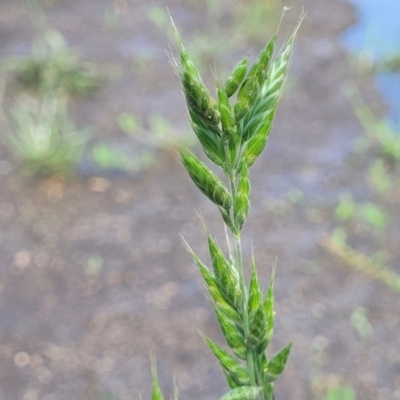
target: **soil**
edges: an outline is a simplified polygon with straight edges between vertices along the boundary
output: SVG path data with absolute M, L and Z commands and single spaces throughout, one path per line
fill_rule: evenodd
M 204 234 L 196 210 L 200 210 L 214 235 L 224 237 L 217 209 L 191 184 L 173 148 L 157 149 L 154 165 L 133 175 L 82 168 L 75 179 L 66 182 L 58 178 L 28 180 L 20 176 L 4 147 L 0 151 L 0 400 L 149 399 L 151 388 L 149 353 L 157 355 L 159 378 L 166 395 L 172 392 L 175 378 L 182 399 L 218 399 L 227 389 L 223 376 L 199 334 L 199 330 L 222 344 L 222 337 L 212 310 L 204 296 L 201 279 L 183 245 L 180 233 L 206 261 Z M 276 327 L 270 355 L 293 339 L 294 346 L 285 372 L 276 385 L 276 400 L 321 399 L 325 388 L 338 382 L 352 384 L 361 400 L 400 399 L 400 330 L 399 295 L 357 271 L 342 266 L 319 245 L 321 238 L 332 231 L 333 208 L 339 195 L 350 190 L 364 194 L 364 172 L 349 165 L 355 139 L 363 133 L 342 89 L 346 82 L 357 82 L 366 97 L 382 107 L 371 79 L 356 77 L 340 44 L 340 33 L 355 21 L 355 11 L 341 0 L 293 1 L 281 34 L 290 31 L 303 5 L 308 14 L 300 31 L 290 76 L 267 150 L 252 169 L 253 201 L 248 223 L 244 230 L 244 256 L 248 261 L 253 243 L 263 286 L 267 287 L 273 262 L 278 257 L 276 284 Z M 175 0 L 146 2 L 68 0 L 43 5 L 49 24 L 62 32 L 70 44 L 79 48 L 81 56 L 109 67 L 117 66 L 120 74 L 91 99 L 75 98 L 74 107 L 78 124 L 91 125 L 95 141 L 100 139 L 130 147 L 142 147 L 139 141 L 128 140 L 115 123 L 120 113 L 130 111 L 145 121 L 154 111 L 164 116 L 178 132 L 189 132 L 180 86 L 167 62 L 164 50 L 169 45 L 165 35 L 145 16 L 153 5 L 167 6 L 185 35 L 189 37 L 202 25 L 206 14 L 200 4 Z M 0 1 L 0 57 L 28 53 L 33 31 L 24 6 L 12 0 Z M 367 309 L 374 337 L 362 340 L 349 318 L 357 306 Z M 302 194 L 300 202 L 289 201 L 290 194 Z M 105 22 L 105 13 L 118 19 L 114 24 Z M 243 55 L 228 53 L 234 63 Z

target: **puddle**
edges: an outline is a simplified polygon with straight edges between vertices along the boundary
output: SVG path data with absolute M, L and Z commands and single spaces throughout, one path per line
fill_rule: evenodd
M 364 55 L 371 60 L 380 61 L 389 56 L 400 53 L 400 2 L 397 0 L 351 0 L 351 3 L 357 8 L 358 16 L 358 22 L 345 32 L 342 37 L 342 41 L 344 45 L 351 53 Z M 400 70 L 396 73 L 378 73 L 376 76 L 376 82 L 377 86 L 384 96 L 388 107 L 388 119 L 400 128 Z

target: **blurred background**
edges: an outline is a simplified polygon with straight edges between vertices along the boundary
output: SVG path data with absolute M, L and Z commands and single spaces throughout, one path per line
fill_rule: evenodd
M 205 239 L 196 210 L 202 213 L 213 234 L 222 239 L 224 234 L 218 211 L 194 186 L 183 169 L 175 151 L 179 142 L 200 153 L 190 129 L 180 85 L 165 51 L 178 54 L 166 7 L 181 32 L 184 44 L 211 89 L 214 83 L 213 70 L 223 81 L 233 66 L 248 53 L 252 61 L 279 25 L 283 6 L 287 6 L 278 40 L 283 44 L 303 9 L 308 13 L 300 30 L 290 72 L 267 150 L 252 169 L 253 203 L 244 233 L 244 256 L 249 264 L 253 244 L 263 286 L 267 287 L 274 260 L 278 257 L 276 284 L 276 326 L 272 351 L 293 340 L 294 346 L 285 372 L 277 384 L 276 399 L 333 400 L 400 400 L 400 139 L 399 135 L 400 87 L 400 8 L 397 0 L 356 0 L 352 3 L 340 0 L 245 0 L 169 0 L 165 1 L 111 0 L 0 0 L 0 400 L 117 400 L 149 398 L 151 389 L 149 353 L 156 353 L 160 383 L 165 393 L 172 393 L 175 381 L 182 399 L 218 399 L 227 389 L 224 377 L 198 331 L 223 344 L 212 309 L 204 296 L 201 279 L 181 241 L 182 234 L 198 254 L 206 260 Z

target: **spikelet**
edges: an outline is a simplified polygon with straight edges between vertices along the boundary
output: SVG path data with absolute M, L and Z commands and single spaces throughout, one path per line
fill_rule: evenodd
M 226 300 L 232 307 L 239 311 L 242 303 L 242 295 L 239 282 L 239 277 L 235 269 L 229 264 L 220 248 L 215 240 L 211 236 L 207 231 L 209 250 L 214 270 L 215 279 L 220 290 L 223 293 Z
M 234 211 L 235 222 L 239 230 L 241 230 L 247 218 L 248 213 L 250 208 L 251 184 L 250 184 L 248 167 L 246 163 L 242 163 L 241 173 L 239 178 L 237 191 L 235 200 Z
M 260 89 L 260 85 L 256 76 L 251 76 L 246 79 L 242 85 L 238 94 L 237 101 L 234 107 L 235 116 L 236 124 L 245 116 L 247 112 L 256 100 Z
M 236 91 L 245 78 L 247 70 L 248 58 L 247 56 L 237 64 L 234 68 L 231 74 L 228 78 L 225 84 L 225 91 L 228 97 L 231 97 Z
M 277 354 L 273 357 L 264 369 L 265 378 L 266 382 L 270 383 L 276 380 L 283 371 L 286 365 L 287 360 L 289 356 L 292 345 L 291 343 L 285 347 Z
M 233 389 L 224 395 L 220 400 L 258 400 L 258 397 L 260 392 L 262 388 L 261 387 L 251 386 L 244 386 Z
M 231 195 L 217 176 L 213 172 L 209 170 L 207 166 L 199 160 L 189 151 L 182 148 L 180 150 L 183 163 L 191 178 L 198 188 L 213 202 L 226 210 L 230 209 L 232 202 Z
M 250 385 L 250 380 L 248 372 L 243 366 L 243 365 L 234 358 L 227 352 L 221 348 L 208 338 L 204 338 L 218 360 L 220 364 L 225 375 L 230 383 L 231 388 L 242 386 Z
M 225 138 L 229 138 L 235 134 L 237 130 L 235 123 L 235 116 L 231 106 L 229 102 L 228 96 L 225 89 L 218 84 L 217 91 L 218 95 L 219 105 L 218 103 L 221 119 L 221 123 Z
M 215 101 L 211 96 L 208 90 L 201 80 L 201 77 L 194 64 L 190 58 L 183 45 L 178 32 L 172 20 L 171 19 L 177 42 L 178 42 L 180 54 L 180 59 L 182 70 L 178 72 L 183 89 L 184 94 L 190 111 L 192 111 L 209 124 L 214 126 L 218 126 L 220 119 L 219 111 Z

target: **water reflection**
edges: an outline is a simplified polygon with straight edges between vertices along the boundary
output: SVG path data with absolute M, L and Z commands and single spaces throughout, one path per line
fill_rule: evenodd
M 400 0 L 350 0 L 356 6 L 358 14 L 358 19 L 357 23 L 345 32 L 342 38 L 343 43 L 352 53 L 361 54 L 375 61 L 380 61 L 385 58 L 400 53 Z M 390 73 L 385 72 L 376 74 L 376 82 L 379 89 L 385 97 L 389 110 L 388 118 L 393 123 L 400 127 L 400 72 Z

